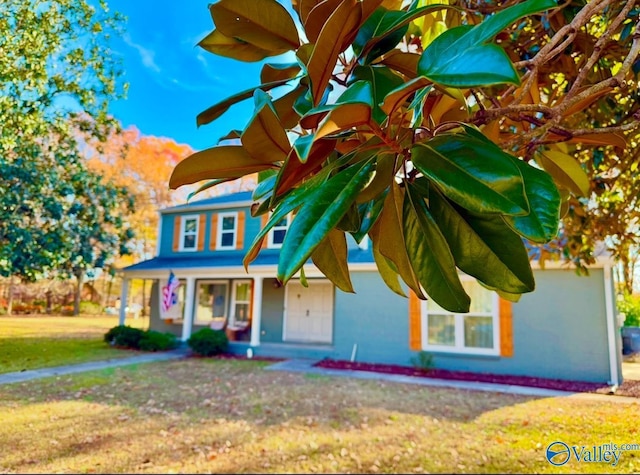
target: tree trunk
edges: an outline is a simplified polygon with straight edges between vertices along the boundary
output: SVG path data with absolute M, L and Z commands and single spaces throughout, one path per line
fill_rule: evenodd
M 7 309 L 7 313 L 8 315 L 12 315 L 13 300 L 14 288 L 14 277 L 12 274 L 9 279 L 8 296 Z
M 74 308 L 73 315 L 78 316 L 80 312 L 80 303 L 82 288 L 83 278 L 83 274 L 82 270 L 78 270 L 80 271 L 76 271 L 76 288 L 74 300 Z

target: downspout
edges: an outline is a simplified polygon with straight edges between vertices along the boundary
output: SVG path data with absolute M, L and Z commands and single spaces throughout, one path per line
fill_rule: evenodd
M 607 383 L 616 387 L 620 385 L 621 379 L 618 369 L 618 350 L 616 342 L 616 317 L 614 314 L 614 304 L 612 292 L 612 279 L 610 266 L 606 264 L 603 269 L 604 273 L 605 309 L 607 332 L 609 355 L 609 360 L 610 374 L 611 380 Z

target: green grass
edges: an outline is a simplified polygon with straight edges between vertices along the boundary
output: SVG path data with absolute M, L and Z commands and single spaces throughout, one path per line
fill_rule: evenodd
M 134 369 L 124 367 L 10 385 L 0 386 L 0 473 L 464 473 L 637 473 L 640 469 L 640 452 L 623 452 L 618 466 L 571 461 L 562 467 L 552 467 L 545 459 L 545 448 L 558 439 L 570 445 L 590 446 L 608 443 L 638 443 L 640 432 L 637 421 L 640 405 L 586 397 L 540 398 L 340 378 L 310 378 L 300 374 L 266 370 L 256 362 L 192 358 L 184 360 L 140 365 Z
M 136 352 L 113 349 L 103 341 L 103 335 L 110 328 L 118 324 L 118 317 L 95 317 L 91 316 L 71 317 L 57 317 L 31 316 L 9 317 L 0 317 L 0 373 L 20 371 L 100 360 L 130 356 Z M 130 320 L 126 323 L 139 327 L 146 323 L 146 319 Z

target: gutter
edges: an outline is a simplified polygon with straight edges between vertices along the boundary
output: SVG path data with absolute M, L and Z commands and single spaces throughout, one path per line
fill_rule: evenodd
M 618 350 L 616 342 L 616 318 L 614 314 L 614 304 L 612 292 L 612 282 L 611 267 L 605 264 L 604 269 L 605 312 L 606 323 L 609 354 L 609 367 L 611 380 L 607 383 L 615 387 L 619 386 L 622 382 L 618 366 Z

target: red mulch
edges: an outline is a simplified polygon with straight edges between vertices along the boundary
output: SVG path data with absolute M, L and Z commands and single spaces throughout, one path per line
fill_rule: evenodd
M 387 364 L 377 364 L 328 359 L 324 359 L 314 366 L 333 369 L 366 371 L 426 378 L 430 378 L 450 380 L 480 382 L 541 388 L 573 392 L 588 392 L 609 394 L 610 387 L 606 384 L 602 384 L 589 382 L 519 376 L 444 370 L 440 369 L 432 369 L 428 371 L 406 366 Z M 617 395 L 640 397 L 640 381 L 625 381 L 615 393 Z

